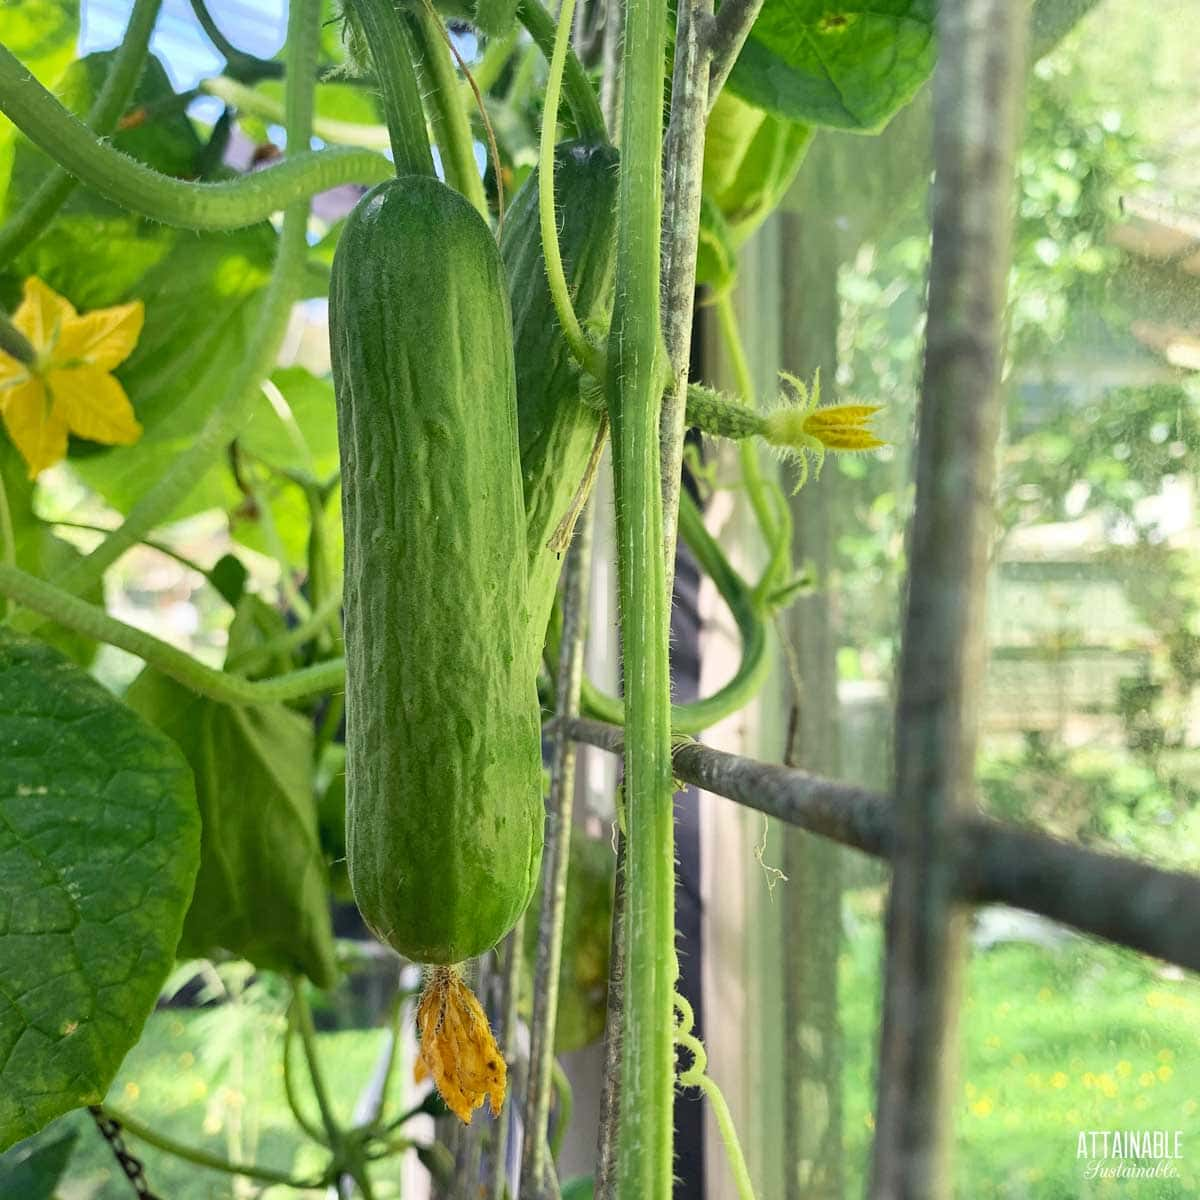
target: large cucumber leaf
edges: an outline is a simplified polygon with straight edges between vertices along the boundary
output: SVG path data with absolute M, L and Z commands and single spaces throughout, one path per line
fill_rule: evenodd
M 57 1187 L 65 1172 L 79 1136 L 79 1127 L 64 1127 L 65 1122 L 60 1122 L 45 1129 L 37 1135 L 12 1147 L 0 1156 L 0 1196 L 32 1200 L 54 1200 Z
M 729 87 L 745 101 L 778 115 L 816 125 L 861 132 L 877 132 L 913 95 L 932 70 L 935 57 L 934 18 L 937 0 L 848 0 L 844 4 L 822 0 L 766 0 L 729 79 Z
M 99 1102 L 150 1013 L 172 964 L 198 865 L 199 827 L 191 771 L 174 745 L 51 647 L 0 628 L 0 1149 L 35 1132 L 53 1118 L 80 1105 Z
M 312 731 L 306 719 L 280 705 L 243 708 L 222 704 L 197 695 L 148 667 L 127 691 L 126 702 L 176 741 L 193 768 L 202 823 L 201 864 L 180 944 L 180 955 L 207 956 L 220 947 L 263 968 L 305 972 L 318 986 L 329 986 L 335 974 L 326 871 L 318 839 L 316 805 L 311 781 Z

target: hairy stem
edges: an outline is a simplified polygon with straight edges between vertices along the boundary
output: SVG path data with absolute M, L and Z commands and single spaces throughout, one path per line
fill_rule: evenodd
M 708 106 L 710 110 L 715 103 L 762 7 L 764 0 L 723 0 L 710 28 L 709 46 L 711 59 L 708 93 Z
M 386 159 L 372 152 L 347 148 L 290 154 L 278 164 L 229 181 L 193 184 L 159 173 L 112 148 L 63 107 L 6 48 L 0 45 L 0 109 L 37 145 L 83 183 L 115 203 L 139 215 L 170 225 L 199 230 L 227 230 L 254 224 L 293 203 L 342 184 L 381 182 L 393 173 Z M 312 89 L 312 69 L 297 76 Z M 290 138 L 288 143 L 306 145 L 309 137 Z
M 451 55 L 446 29 L 431 3 L 417 2 L 409 18 L 415 33 L 424 75 L 424 94 L 430 103 L 435 135 L 440 152 L 447 182 L 466 197 L 485 220 L 489 220 L 489 210 L 482 180 L 475 157 L 471 127 Z
M 705 33 L 712 19 L 713 0 L 681 0 L 677 7 L 674 66 L 665 152 L 662 303 L 663 327 L 672 380 L 664 396 L 660 423 L 664 522 L 664 546 L 668 596 L 673 592 L 677 514 L 681 484 L 684 433 L 699 232 L 709 72 L 709 53 Z
M 569 43 L 575 0 L 562 0 L 549 68 L 539 143 L 539 221 L 548 286 L 564 338 L 576 360 L 599 380 L 604 376 L 603 358 L 587 340 L 574 309 L 563 265 L 559 243 L 555 199 L 555 159 L 554 150 L 563 72 Z
M 349 0 L 348 7 L 360 24 L 381 86 L 384 110 L 392 148 L 396 174 L 435 175 L 414 61 L 413 46 L 404 19 L 391 0 Z
M 501 1014 L 501 1049 L 508 1063 L 515 1063 L 517 1050 L 518 1009 L 522 971 L 525 915 L 522 914 L 504 942 L 503 971 L 499 999 L 499 1007 Z M 513 1101 L 514 1085 L 507 1088 L 502 1110 L 496 1120 L 487 1200 L 505 1200 L 508 1195 L 507 1146 Z
M 669 1197 L 672 1188 L 673 1122 L 674 837 L 670 751 L 669 606 L 665 566 L 659 423 L 666 372 L 660 329 L 660 257 L 662 206 L 662 97 L 667 17 L 666 0 L 628 0 L 623 54 L 622 125 L 623 147 L 617 221 L 616 298 L 609 340 L 607 391 L 613 435 L 614 479 L 627 730 L 624 785 L 626 824 L 626 953 L 615 1195 L 621 1200 Z
M 0 563 L 0 594 L 50 621 L 91 638 L 124 649 L 195 692 L 226 704 L 267 704 L 339 690 L 344 686 L 344 659 L 334 659 L 273 678 L 253 681 L 208 667 L 185 652 L 141 630 L 120 621 L 99 608 L 13 566 Z
M 745 706 L 761 688 L 770 669 L 766 620 L 756 592 L 731 565 L 720 546 L 704 526 L 703 518 L 690 496 L 685 492 L 680 494 L 679 530 L 701 568 L 713 581 L 735 620 L 741 639 L 741 661 L 730 680 L 710 696 L 686 703 L 670 705 L 672 734 L 698 734 Z M 603 693 L 585 678 L 582 685 L 582 708 L 589 715 L 617 724 L 624 723 L 625 707 L 620 699 Z
M 598 143 L 605 143 L 607 139 L 606 127 L 595 91 L 576 55 L 568 50 L 565 59 L 565 93 L 581 138 Z M 555 20 L 539 0 L 520 0 L 517 12 L 518 18 L 548 61 L 552 58 L 556 32 Z
M 88 127 L 98 136 L 105 137 L 112 133 L 133 95 L 145 61 L 150 39 L 161 5 L 161 0 L 135 0 L 124 35 L 116 51 L 111 67 L 87 117 Z M 0 229 L 0 266 L 7 264 L 14 256 L 33 242 L 45 229 L 77 186 L 77 179 L 56 163 L 48 172 L 25 202 Z

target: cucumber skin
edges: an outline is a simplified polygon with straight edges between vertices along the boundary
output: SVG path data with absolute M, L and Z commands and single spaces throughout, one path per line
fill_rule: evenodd
M 330 326 L 341 460 L 345 559 L 348 873 L 357 904 L 374 933 L 413 962 L 459 963 L 494 946 L 523 912 L 537 883 L 543 834 L 539 714 L 534 667 L 527 652 L 525 549 L 509 307 L 501 262 L 491 231 L 465 199 L 435 179 L 409 176 L 379 185 L 363 197 L 347 221 L 335 256 L 330 293 Z
M 516 364 L 520 455 L 527 528 L 530 628 L 534 658 L 539 660 L 562 563 L 546 544 L 568 508 L 582 478 L 602 416 L 579 401 L 580 372 L 564 340 L 547 283 L 538 216 L 539 178 L 536 169 L 522 185 L 506 214 L 499 248 L 509 280 Z M 602 315 L 610 300 L 615 260 L 618 153 L 612 146 L 570 140 L 555 147 L 555 189 L 560 245 L 566 278 L 581 323 Z

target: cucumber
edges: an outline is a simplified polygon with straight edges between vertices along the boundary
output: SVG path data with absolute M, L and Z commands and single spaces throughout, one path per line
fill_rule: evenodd
M 365 195 L 346 222 L 331 271 L 330 324 L 342 472 L 345 569 L 347 867 L 356 903 L 375 934 L 413 962 L 453 964 L 481 953 L 499 941 L 524 910 L 537 882 L 543 832 L 539 719 L 534 663 L 528 653 L 525 535 L 509 305 L 501 261 L 490 229 L 465 199 L 435 179 L 409 176 L 381 184 Z
M 539 178 L 536 170 L 528 177 L 506 214 L 500 248 L 509 283 L 515 348 L 521 466 L 526 517 L 531 634 L 534 656 L 539 658 L 561 568 L 560 556 L 546 545 L 567 510 L 583 476 L 602 414 L 579 402 L 580 373 L 562 336 L 546 279 L 538 216 Z M 612 146 L 570 140 L 555 148 L 555 191 L 564 269 L 581 323 L 605 318 L 610 303 L 615 255 L 615 225 L 618 182 L 618 153 Z

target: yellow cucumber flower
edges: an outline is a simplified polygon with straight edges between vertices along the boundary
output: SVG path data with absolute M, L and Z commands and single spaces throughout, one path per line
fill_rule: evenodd
M 507 1066 L 491 1032 L 484 1010 L 455 967 L 439 966 L 433 969 L 418 1003 L 417 1024 L 420 1040 L 419 1056 L 413 1073 L 416 1083 L 431 1076 L 441 1097 L 463 1123 L 470 1124 L 474 1110 L 489 1099 L 492 1116 L 498 1116 L 503 1105 L 507 1083 Z
M 130 445 L 143 433 L 125 390 L 110 372 L 130 355 L 142 331 L 144 310 L 141 300 L 80 315 L 69 301 L 34 276 L 25 281 L 22 300 L 11 320 L 36 351 L 31 364 L 0 350 L 0 414 L 9 435 L 26 462 L 31 479 L 66 456 L 68 432 L 100 443 Z
M 816 459 L 816 475 L 819 479 L 826 452 L 863 452 L 887 445 L 869 426 L 870 419 L 883 407 L 878 405 L 835 405 L 820 407 L 820 373 L 815 374 L 811 393 L 802 380 L 783 371 L 780 376 L 795 390 L 797 403 L 768 414 L 765 421 L 765 435 L 769 443 L 794 453 L 799 462 L 800 475 L 796 490 L 804 486 L 809 474 L 807 453 Z

